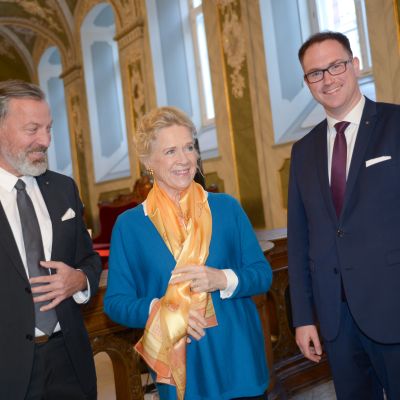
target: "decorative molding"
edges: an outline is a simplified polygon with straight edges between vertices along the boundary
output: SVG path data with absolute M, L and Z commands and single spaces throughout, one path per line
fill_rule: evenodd
M 118 43 L 120 51 L 122 50 L 139 39 L 143 39 L 144 33 L 144 23 L 142 19 L 135 21 L 135 23 L 131 25 L 117 34 L 114 38 Z
M 218 4 L 222 17 L 222 27 L 221 31 L 222 37 L 222 43 L 228 66 L 231 68 L 230 74 L 232 94 L 236 99 L 242 98 L 246 84 L 242 72 L 242 68 L 246 59 L 246 53 L 244 33 L 238 11 L 239 7 L 238 3 L 234 0 L 218 0 Z
M 59 23 L 57 16 L 57 4 L 50 0 L 44 0 L 43 6 L 36 0 L 2 0 L 1 3 L 9 3 L 14 4 L 22 8 L 23 11 L 31 16 L 30 20 L 38 24 L 42 24 L 44 23 L 53 31 L 61 33 L 63 30 L 62 26 Z
M 145 111 L 145 90 L 142 71 L 141 63 L 140 59 L 138 59 L 128 65 L 128 73 L 130 85 L 130 93 L 134 123 L 133 125 L 136 126 L 136 122 L 144 115 Z
M 73 82 L 78 79 L 82 79 L 82 70 L 81 66 L 75 65 L 74 65 L 64 71 L 60 76 L 60 78 L 64 80 L 64 86 L 68 86 Z
M 74 136 L 77 149 L 84 155 L 84 139 L 80 113 L 81 112 L 80 99 L 78 95 L 75 95 L 70 98 L 71 122 L 71 130 Z
M 16 61 L 16 55 L 14 52 L 15 49 L 13 45 L 4 38 L 0 36 L 0 57 L 6 57 L 14 61 Z

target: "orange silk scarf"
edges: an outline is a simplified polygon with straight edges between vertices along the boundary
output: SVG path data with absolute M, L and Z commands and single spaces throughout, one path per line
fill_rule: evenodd
M 183 400 L 185 392 L 186 380 L 186 345 L 189 309 L 194 309 L 201 313 L 207 319 L 207 327 L 217 326 L 217 322 L 210 293 L 195 293 L 190 290 L 190 281 L 168 286 L 165 295 L 153 306 L 145 328 L 144 335 L 135 346 L 136 350 L 157 374 L 157 382 L 175 385 L 177 390 L 178 399 Z M 212 230 L 212 218 L 206 193 L 201 186 L 194 182 L 189 187 L 182 195 L 178 205 L 155 183 L 146 200 L 147 214 L 175 258 L 176 264 L 175 269 L 189 265 L 204 265 L 208 256 Z

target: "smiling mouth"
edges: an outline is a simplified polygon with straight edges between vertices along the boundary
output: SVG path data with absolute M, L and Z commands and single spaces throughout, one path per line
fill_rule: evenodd
M 186 169 L 184 170 L 180 170 L 172 172 L 176 175 L 180 175 L 179 176 L 183 175 L 187 175 L 190 171 L 190 169 Z
M 327 94 L 329 95 L 334 94 L 340 90 L 341 88 L 341 86 L 337 86 L 333 88 L 328 90 L 323 90 L 325 91 L 322 93 Z

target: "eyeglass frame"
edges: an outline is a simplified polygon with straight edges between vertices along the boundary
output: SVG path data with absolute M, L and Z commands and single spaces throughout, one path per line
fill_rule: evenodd
M 310 72 L 306 74 L 304 74 L 304 79 L 310 84 L 318 83 L 319 82 L 323 80 L 325 76 L 325 72 L 327 72 L 332 76 L 337 76 L 342 74 L 346 72 L 347 70 L 347 64 L 351 63 L 353 61 L 353 57 L 352 57 L 347 60 L 342 61 L 335 63 L 324 69 L 318 69 Z M 310 82 L 308 78 L 309 75 L 317 72 L 322 72 L 322 76 L 320 80 Z M 334 67 L 339 65 L 343 65 L 344 66 L 344 70 L 336 74 L 331 72 L 330 70 L 333 66 Z

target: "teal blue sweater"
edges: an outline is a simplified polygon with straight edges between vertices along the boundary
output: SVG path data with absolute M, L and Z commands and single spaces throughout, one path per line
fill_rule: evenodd
M 222 269 L 230 268 L 236 273 L 239 283 L 233 295 L 226 299 L 221 299 L 219 291 L 211 293 L 218 322 L 218 327 L 206 329 L 206 335 L 199 341 L 193 340 L 187 347 L 187 380 L 185 400 L 226 400 L 238 397 L 247 397 L 260 395 L 265 391 L 268 384 L 268 378 L 262 330 L 257 310 L 250 296 L 268 291 L 272 278 L 272 272 L 259 246 L 248 218 L 236 200 L 229 195 L 209 193 L 208 199 L 212 215 L 212 237 L 206 266 Z M 141 328 L 145 326 L 148 317 L 150 304 L 153 299 L 162 297 L 165 292 L 173 269 L 175 265 L 175 260 L 150 220 L 144 213 L 143 206 L 139 205 L 135 208 L 127 211 L 119 217 L 113 230 L 109 263 L 108 285 L 104 302 L 105 311 L 113 321 L 125 326 Z M 173 386 L 158 384 L 161 400 L 176 399 L 176 392 Z

